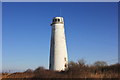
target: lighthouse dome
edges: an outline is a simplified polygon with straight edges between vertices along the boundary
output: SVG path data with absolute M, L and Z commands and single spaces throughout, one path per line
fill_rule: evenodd
M 64 22 L 63 17 L 54 17 L 51 25 L 53 24 L 62 23 L 63 25 Z

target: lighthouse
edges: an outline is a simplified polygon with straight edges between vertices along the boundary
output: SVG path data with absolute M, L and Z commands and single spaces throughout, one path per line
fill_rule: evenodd
M 66 43 L 65 32 L 64 25 L 64 21 L 63 17 L 54 17 L 51 25 L 52 27 L 51 39 L 50 52 L 50 59 L 49 68 L 50 70 L 59 71 L 63 71 L 67 69 L 68 67 L 68 63 L 67 50 Z

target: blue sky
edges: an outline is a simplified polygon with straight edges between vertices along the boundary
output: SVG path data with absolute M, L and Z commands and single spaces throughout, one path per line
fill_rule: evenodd
M 49 63 L 50 45 L 51 31 L 51 27 L 50 25 L 53 17 L 58 16 L 60 16 L 60 8 L 61 10 L 61 16 L 63 16 L 65 21 L 65 28 L 67 43 L 67 47 L 68 51 L 69 61 L 76 61 L 80 59 L 85 59 L 87 63 L 87 64 L 91 64 L 99 60 L 106 61 L 110 64 L 115 63 L 117 62 L 118 54 L 118 5 L 119 4 L 111 2 L 107 3 L 98 2 L 100 3 L 88 2 L 84 3 L 84 2 L 71 3 L 67 2 L 63 3 L 57 3 L 51 2 L 47 3 L 37 2 L 31 2 L 5 3 L 4 1 L 3 6 L 3 12 L 2 10 L 3 16 L 3 66 L 3 70 L 25 70 L 29 68 L 34 69 L 38 67 L 39 66 L 43 66 L 48 69 Z

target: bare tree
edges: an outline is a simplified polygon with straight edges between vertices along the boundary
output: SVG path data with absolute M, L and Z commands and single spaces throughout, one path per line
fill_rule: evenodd
M 34 71 L 32 69 L 28 69 L 24 72 L 27 73 L 32 73 Z
M 107 62 L 103 61 L 96 61 L 94 64 L 94 66 L 99 66 L 97 67 L 102 66 L 107 66 L 108 65 Z
M 77 65 L 78 64 L 72 61 L 70 61 L 68 65 L 69 68 Z
M 80 66 L 84 66 L 86 62 L 84 59 L 80 59 L 79 61 L 78 59 L 78 65 Z
M 40 72 L 45 70 L 45 68 L 43 67 L 38 67 L 38 68 L 33 71 L 36 72 Z

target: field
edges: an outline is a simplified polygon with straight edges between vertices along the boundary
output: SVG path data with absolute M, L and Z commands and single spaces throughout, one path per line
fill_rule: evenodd
M 35 70 L 29 69 L 24 72 L 18 72 L 10 74 L 11 73 L 2 73 L 3 75 L 3 80 L 6 79 L 24 79 L 22 78 L 27 79 L 35 79 L 40 78 L 44 79 L 57 78 L 55 79 L 60 78 L 66 78 L 64 79 L 72 78 L 76 79 L 77 78 L 81 78 L 85 79 L 90 78 L 99 79 L 103 80 L 102 79 L 106 78 L 110 80 L 110 79 L 115 80 L 113 79 L 118 80 L 119 80 L 120 75 L 119 74 L 120 72 L 119 67 L 120 69 L 120 64 L 107 65 L 105 62 L 101 62 L 99 61 L 97 62 L 93 65 L 88 65 L 84 63 L 86 62 L 82 61 L 77 61 L 79 62 L 74 63 L 76 62 L 70 62 L 69 65 L 68 69 L 65 71 L 57 72 L 59 71 L 52 71 L 48 70 L 43 67 L 39 67 L 36 69 Z

